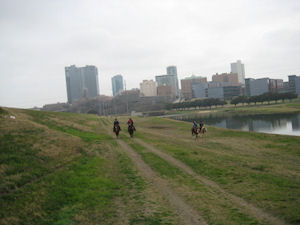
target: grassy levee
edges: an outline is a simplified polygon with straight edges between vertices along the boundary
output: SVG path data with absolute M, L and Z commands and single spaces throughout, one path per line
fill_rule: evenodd
M 230 193 L 240 197 L 252 204 L 291 224 L 300 224 L 299 200 L 300 192 L 299 160 L 300 152 L 300 138 L 291 136 L 277 135 L 238 131 L 211 127 L 209 127 L 206 136 L 196 141 L 192 138 L 190 132 L 191 124 L 179 121 L 159 118 L 134 118 L 138 131 L 135 135 L 139 138 L 188 165 L 197 173 L 210 179 L 217 183 L 225 190 Z
M 194 208 L 198 210 L 208 224 L 213 224 L 217 225 L 226 224 L 245 224 L 271 224 L 266 221 L 259 221 L 247 215 L 245 209 L 242 211 L 238 208 L 228 199 L 224 198 L 221 193 L 210 190 L 210 188 L 192 177 L 186 174 L 175 166 L 169 163 L 155 154 L 150 152 L 141 145 L 137 143 L 126 135 L 122 134 L 121 136 L 122 140 L 126 141 L 137 153 L 141 155 L 142 159 L 155 171 L 163 178 L 169 180 L 175 190 L 183 196 Z
M 98 116 L 63 113 L 53 113 L 1 108 L 0 123 L 0 224 L 42 224 L 122 224 L 125 220 L 125 224 L 176 224 L 173 218 L 177 218 L 160 201 L 153 202 L 148 199 L 148 193 L 152 194 L 154 200 L 157 196 L 149 188 L 147 184 L 139 175 L 130 159 L 123 153 L 119 151 L 116 141 L 108 135 L 105 128 L 99 124 Z M 17 119 L 10 119 L 8 115 L 14 115 Z

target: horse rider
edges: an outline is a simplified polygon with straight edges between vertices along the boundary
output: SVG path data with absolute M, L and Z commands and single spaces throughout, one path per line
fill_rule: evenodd
M 202 121 L 200 121 L 199 124 L 200 132 L 201 130 L 204 125 Z
M 121 130 L 118 119 L 116 117 L 114 121 L 113 131 L 115 132 L 115 129 L 117 125 L 120 129 Z
M 131 125 L 135 131 L 136 130 L 134 124 L 133 125 L 133 121 L 130 117 L 127 123 L 129 128 Z
M 195 121 L 193 121 L 193 129 L 195 132 L 198 126 L 197 122 Z

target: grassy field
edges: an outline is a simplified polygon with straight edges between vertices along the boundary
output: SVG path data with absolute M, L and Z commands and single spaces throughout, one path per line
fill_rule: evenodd
M 300 224 L 300 138 L 296 137 L 237 131 L 209 127 L 206 135 L 196 140 L 190 136 L 190 124 L 183 122 L 160 118 L 134 118 L 137 130 L 133 139 L 128 136 L 125 128 L 126 118 L 120 118 L 122 128 L 120 140 L 112 136 L 112 118 L 100 118 L 94 115 L 42 112 L 16 109 L 0 108 L 0 224 L 154 224 L 186 224 L 170 200 L 145 177 L 134 159 L 124 151 L 119 141 L 124 141 L 142 160 L 154 172 L 156 181 L 163 180 L 171 191 L 203 217 L 207 224 Z M 147 144 L 191 169 L 192 173 L 188 173 L 179 166 L 155 153 L 139 142 Z M 262 215 L 257 215 L 249 210 L 250 205 L 278 219 L 275 223 Z M 248 205 L 240 205 L 233 196 L 246 201 Z M 14 115 L 17 119 L 10 119 L 8 115 Z M 289 107 L 298 107 L 297 103 Z M 204 180 L 199 179 L 199 174 Z M 209 185 L 207 180 L 214 185 Z
M 129 158 L 119 149 L 115 139 L 108 135 L 106 131 L 99 127 L 99 118 L 96 116 L 60 113 L 50 113 L 24 110 L 2 109 L 0 116 L 0 176 L 1 180 L 0 193 L 0 224 L 97 224 L 176 224 L 176 216 L 169 211 L 167 203 L 139 176 L 138 172 Z M 16 120 L 8 119 L 7 115 L 16 115 Z

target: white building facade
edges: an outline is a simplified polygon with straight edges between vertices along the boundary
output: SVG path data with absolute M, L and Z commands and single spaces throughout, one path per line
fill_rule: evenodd
M 147 96 L 145 97 L 153 96 L 157 96 L 157 82 L 156 82 L 152 80 L 143 80 L 142 84 L 141 82 L 140 85 L 140 90 L 141 96 Z
M 231 63 L 231 73 L 237 73 L 238 75 L 238 80 L 240 84 L 245 84 L 245 71 L 244 64 L 240 61 L 242 60 L 237 60 L 237 62 L 233 63 Z

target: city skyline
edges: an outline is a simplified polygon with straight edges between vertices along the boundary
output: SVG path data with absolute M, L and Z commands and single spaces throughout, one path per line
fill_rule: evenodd
M 136 0 L 128 1 L 115 0 L 110 2 L 90 0 L 84 1 L 40 1 L 2 0 L 0 4 L 0 26 L 2 33 L 0 37 L 0 106 L 28 108 L 56 102 L 66 102 L 67 98 L 63 68 L 67 65 L 77 64 L 77 66 L 94 65 L 98 68 L 101 94 L 112 95 L 111 86 L 111 77 L 116 74 L 122 74 L 127 84 L 127 89 L 136 88 L 142 80 L 149 80 L 160 74 L 164 74 L 167 65 L 177 65 L 178 81 L 191 75 L 206 76 L 210 81 L 213 74 L 230 72 L 230 64 L 241 58 L 246 68 L 246 78 L 257 78 L 268 77 L 287 80 L 287 76 L 291 74 L 300 75 L 300 39 L 300 2 L 295 0 L 287 1 L 232 0 L 226 1 L 199 1 L 193 0 L 185 2 L 179 0 L 153 1 Z

